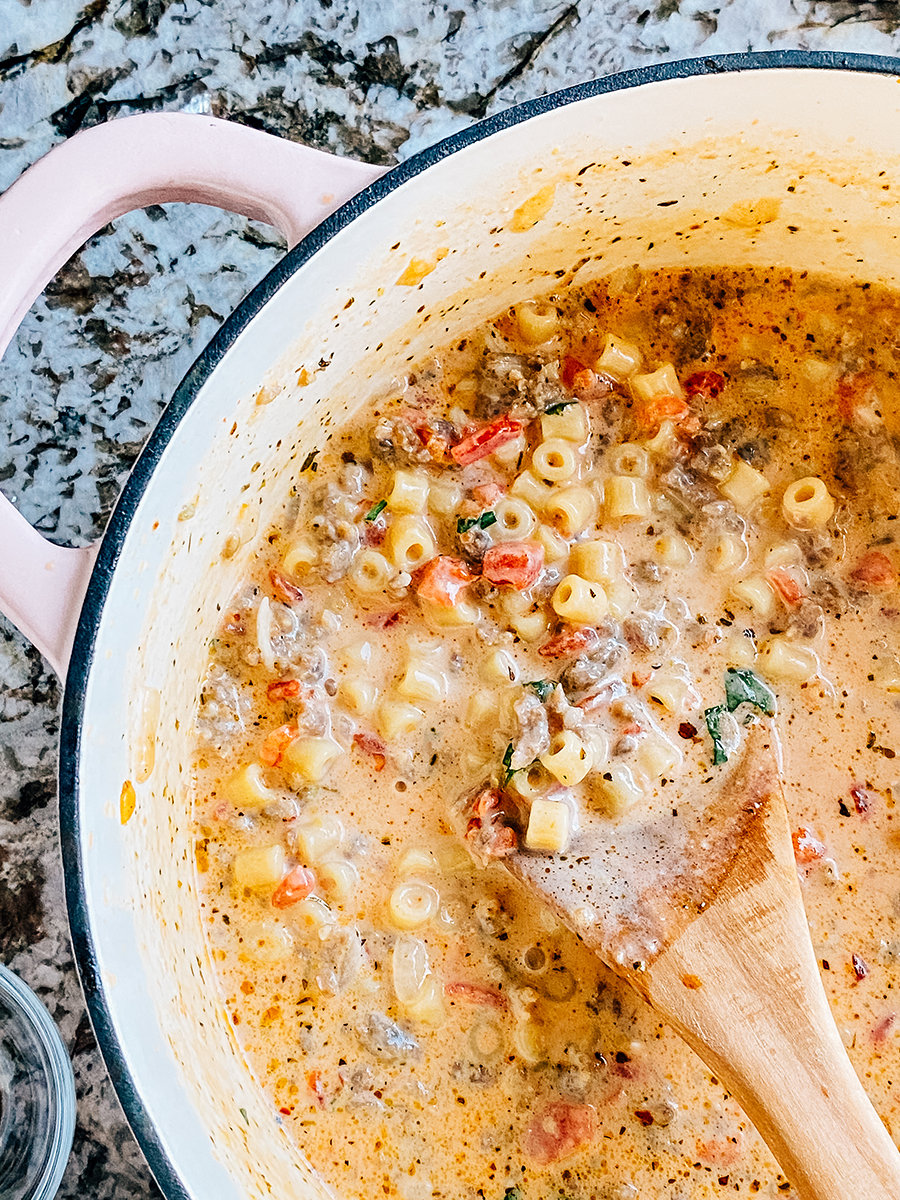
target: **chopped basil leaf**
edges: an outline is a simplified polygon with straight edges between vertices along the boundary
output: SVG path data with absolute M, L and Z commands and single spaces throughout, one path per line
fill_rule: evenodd
M 547 680 L 536 680 L 527 682 L 524 686 L 528 687 L 534 690 L 540 700 L 544 701 L 556 685 L 555 681 Z
M 485 529 L 497 522 L 497 518 L 493 511 L 487 510 L 477 517 L 466 518 L 460 517 L 457 520 L 457 533 L 464 533 L 475 527 Z
M 375 520 L 386 507 L 387 502 L 384 498 L 372 506 L 364 518 L 366 522 L 371 522 Z
M 578 401 L 564 401 L 553 404 L 544 410 L 546 415 L 558 415 L 566 408 L 577 402 Z
M 776 697 L 770 688 L 749 668 L 728 668 L 725 673 L 725 689 L 728 712 L 733 712 L 741 703 L 749 703 L 767 716 L 774 716 L 776 712 Z
M 502 765 L 504 769 L 503 786 L 507 785 L 515 772 L 511 767 L 511 762 L 514 750 L 513 744 L 509 743 L 502 759 Z
M 708 731 L 713 743 L 714 750 L 713 765 L 720 765 L 726 763 L 728 757 L 723 745 L 722 735 L 720 731 L 720 721 L 727 711 L 725 705 L 718 705 L 705 710 L 704 714 Z

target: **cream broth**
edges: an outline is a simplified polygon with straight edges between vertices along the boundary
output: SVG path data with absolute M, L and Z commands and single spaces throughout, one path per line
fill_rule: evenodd
M 676 875 L 704 814 L 739 762 L 750 723 L 772 718 L 780 738 L 798 869 L 822 976 L 851 1058 L 883 1120 L 900 1135 L 896 1038 L 900 1016 L 900 889 L 894 867 L 900 665 L 897 533 L 900 299 L 869 287 L 774 271 L 643 273 L 635 267 L 601 284 L 520 306 L 397 382 L 396 390 L 298 467 L 295 489 L 258 552 L 258 570 L 223 608 L 197 718 L 195 812 L 203 913 L 228 1012 L 251 1066 L 293 1139 L 340 1196 L 506 1200 L 783 1195 L 792 1191 L 763 1142 L 721 1084 L 633 991 L 536 902 L 503 865 L 509 854 L 575 855 L 587 813 L 609 825 L 595 891 L 608 963 L 652 960 L 660 936 L 634 905 L 646 883 Z

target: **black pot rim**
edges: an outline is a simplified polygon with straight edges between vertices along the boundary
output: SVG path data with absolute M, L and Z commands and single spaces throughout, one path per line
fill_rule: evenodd
M 540 114 L 592 97 L 657 82 L 708 75 L 783 68 L 833 70 L 900 76 L 900 58 L 864 54 L 786 50 L 768 52 L 715 55 L 652 65 L 589 81 L 517 105 L 475 124 L 431 146 L 389 171 L 325 220 L 281 260 L 230 315 L 180 383 L 131 472 L 104 533 L 82 609 L 67 674 L 61 720 L 59 779 L 61 837 L 67 906 L 75 956 L 93 1028 L 125 1115 L 166 1200 L 191 1200 L 153 1124 L 128 1069 L 125 1055 L 115 1029 L 97 963 L 83 876 L 80 833 L 78 761 L 87 682 L 92 663 L 96 635 L 112 577 L 133 516 L 168 443 L 201 387 L 242 331 L 280 287 L 343 228 L 398 187 L 432 165 L 478 141 Z

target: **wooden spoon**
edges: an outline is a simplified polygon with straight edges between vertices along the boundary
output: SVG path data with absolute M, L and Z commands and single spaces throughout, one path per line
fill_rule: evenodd
M 502 860 L 611 968 L 629 982 L 703 1059 L 742 1104 L 802 1200 L 900 1200 L 900 1154 L 870 1102 L 846 1054 L 823 989 L 808 930 L 793 853 L 774 733 L 762 724 L 750 731 L 745 757 L 719 798 L 707 809 L 705 829 L 692 835 L 676 871 L 647 887 L 631 906 L 635 928 L 614 939 L 594 899 L 597 868 L 609 846 L 610 822 L 588 814 L 571 854 L 554 856 L 520 851 Z M 628 955 L 634 944 L 642 947 L 640 960 Z

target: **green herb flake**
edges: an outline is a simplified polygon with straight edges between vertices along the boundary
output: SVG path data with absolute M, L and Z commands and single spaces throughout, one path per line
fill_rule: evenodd
M 315 449 L 308 454 L 303 463 L 300 469 L 300 473 L 304 473 L 308 470 L 315 472 L 318 465 L 315 461 L 319 453 L 319 449 Z
M 364 520 L 367 522 L 371 522 L 375 520 L 387 506 L 387 501 L 384 498 L 372 506 L 365 516 Z
M 508 1187 L 504 1193 L 503 1200 L 522 1200 L 523 1194 L 517 1187 Z
M 515 772 L 511 767 L 511 763 L 514 750 L 513 744 L 509 743 L 504 754 L 502 761 L 502 767 L 504 768 L 503 783 L 504 788 L 508 784 Z
M 727 709 L 732 713 L 741 703 L 749 703 L 765 715 L 771 717 L 776 714 L 776 697 L 770 688 L 749 668 L 728 668 L 725 673 L 725 686 Z
M 249 1120 L 247 1112 L 245 1108 L 242 1107 L 238 1109 L 240 1113 L 243 1117 L 247 1125 L 249 1126 Z
M 726 705 L 718 705 L 706 709 L 704 715 L 708 731 L 712 741 L 714 749 L 713 765 L 722 765 L 729 759 L 724 748 L 720 726 L 721 719 L 727 713 Z
M 486 529 L 497 522 L 497 517 L 493 511 L 488 510 L 476 517 L 471 517 L 467 518 L 461 517 L 457 518 L 457 533 L 464 533 L 476 527 Z
M 555 681 L 549 680 L 536 680 L 527 682 L 524 686 L 533 689 L 539 699 L 543 702 L 554 688 L 556 685 Z
M 574 401 L 563 401 L 549 406 L 545 411 L 545 415 L 558 415 L 566 408 L 578 402 L 573 400 Z

